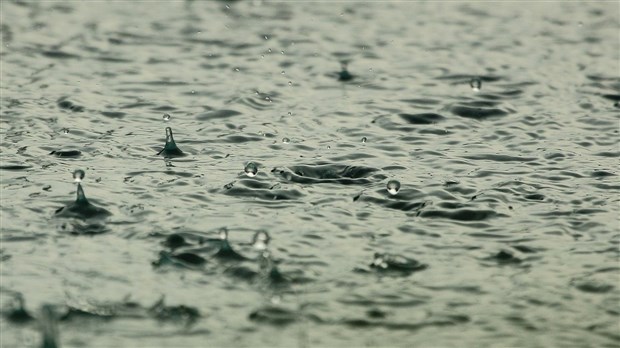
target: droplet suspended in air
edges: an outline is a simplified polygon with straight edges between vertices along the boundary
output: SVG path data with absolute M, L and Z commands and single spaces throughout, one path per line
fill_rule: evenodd
M 256 164 L 252 162 L 248 162 L 250 163 L 247 163 L 244 169 L 244 171 L 248 177 L 254 177 L 256 176 L 258 172 L 258 168 Z
M 266 40 L 268 40 L 269 39 L 267 35 L 265 35 L 264 38 Z
M 287 116 L 292 116 L 292 112 L 289 111 L 287 114 L 289 115 Z
M 286 144 L 290 142 L 290 139 L 286 137 L 285 136 L 282 140 L 282 142 Z
M 222 240 L 227 241 L 228 239 L 228 232 L 227 228 L 222 228 L 219 232 L 219 238 Z
M 281 72 L 282 75 L 285 75 L 285 71 L 283 69 Z
M 253 238 L 252 245 L 255 249 L 262 251 L 266 249 L 270 240 L 270 238 L 269 234 L 265 231 L 258 231 L 254 234 Z
M 470 80 L 470 86 L 474 92 L 476 92 L 480 91 L 482 82 L 480 78 L 479 77 L 475 77 Z
M 395 180 L 390 180 L 387 184 L 387 190 L 391 195 L 395 195 L 399 192 L 401 185 L 399 181 Z
M 67 128 L 63 128 L 62 131 L 64 134 L 68 134 L 69 133 L 69 129 Z
M 366 143 L 367 141 L 367 137 L 362 137 L 361 141 L 362 143 Z
M 288 85 L 291 86 L 292 86 L 293 82 L 292 84 L 292 81 L 288 81 Z
M 76 183 L 80 183 L 84 178 L 85 177 L 85 173 L 83 170 L 79 169 L 73 172 L 73 176 L 74 180 Z
M 166 112 L 163 116 L 163 120 L 165 121 L 169 121 L 171 119 L 171 115 L 167 113 Z
M 237 72 L 238 72 L 241 70 L 238 68 L 233 69 Z

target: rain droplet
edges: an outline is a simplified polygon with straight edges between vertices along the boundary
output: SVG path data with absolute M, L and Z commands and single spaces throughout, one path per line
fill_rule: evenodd
M 291 86 L 292 86 L 292 81 L 288 81 L 288 85 Z
M 171 119 L 171 115 L 167 113 L 166 112 L 163 116 L 163 120 L 165 121 L 169 121 Z
M 77 171 L 76 169 L 73 173 L 74 182 L 79 183 L 83 180 L 85 176 L 85 172 L 83 170 L 79 169 Z
M 69 133 L 69 129 L 67 128 L 63 128 L 62 131 L 64 134 L 68 134 Z
M 285 73 L 284 69 L 282 72 L 281 70 L 281 74 L 284 75 Z
M 271 53 L 272 51 L 272 49 L 270 48 L 268 48 L 268 53 Z
M 264 58 L 264 55 L 261 55 L 261 58 Z
M 281 54 L 284 55 L 285 53 L 284 49 L 283 51 L 282 49 Z
M 268 244 L 270 240 L 270 238 L 269 234 L 265 231 L 258 231 L 254 234 L 252 244 L 255 249 L 262 251 L 266 249 Z
M 230 6 L 228 4 L 224 7 L 226 7 L 226 9 L 230 9 Z
M 226 228 L 222 228 L 219 232 L 219 238 L 222 240 L 227 241 L 228 239 L 228 230 Z
M 237 72 L 238 72 L 241 70 L 238 68 L 233 69 Z
M 480 91 L 482 82 L 480 78 L 476 77 L 470 80 L 470 87 L 471 87 L 473 91 L 477 92 Z
M 195 90 L 191 90 L 191 94 L 195 94 Z
M 362 137 L 361 141 L 362 143 L 366 143 L 367 141 L 367 137 Z
M 288 116 L 292 116 L 292 112 L 289 111 L 288 114 Z
M 268 40 L 268 36 L 266 34 L 264 37 L 265 40 Z
M 257 165 L 255 163 L 251 162 L 250 162 L 248 163 L 247 163 L 244 169 L 245 172 L 248 177 L 254 177 L 257 175 L 258 169 Z
M 390 180 L 387 184 L 387 191 L 392 195 L 396 195 L 400 189 L 401 184 L 400 183 L 399 181 L 394 180 Z
M 290 139 L 286 137 L 282 139 L 282 142 L 285 143 L 289 143 L 290 141 Z

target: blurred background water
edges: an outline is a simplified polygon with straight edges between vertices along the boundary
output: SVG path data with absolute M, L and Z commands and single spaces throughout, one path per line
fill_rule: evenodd
M 620 116 L 620 6 L 618 2 L 301 2 L 242 1 L 228 2 L 1 1 L 1 273 L 2 347 L 364 347 L 620 347 L 618 129 Z M 81 183 L 91 205 L 82 210 L 71 175 L 76 168 L 86 171 Z M 164 156 L 165 128 L 170 126 L 183 157 Z M 339 81 L 342 62 L 353 78 Z

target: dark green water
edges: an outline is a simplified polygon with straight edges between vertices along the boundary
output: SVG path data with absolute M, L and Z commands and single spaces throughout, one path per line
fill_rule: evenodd
M 1 347 L 620 347 L 620 227 L 619 223 L 620 5 L 616 2 L 340 2 L 51 2 L 1 1 L 0 185 L 1 189 L 0 303 Z M 72 174 L 78 168 L 87 172 L 81 184 L 89 203 L 77 199 Z M 263 230 L 271 237 L 265 248 L 253 246 L 253 237 Z M 171 127 L 177 147 L 166 146 L 166 127 Z M 256 164 L 257 175 L 246 175 L 244 169 L 249 162 Z M 393 196 L 386 187 L 394 179 L 401 187 Z

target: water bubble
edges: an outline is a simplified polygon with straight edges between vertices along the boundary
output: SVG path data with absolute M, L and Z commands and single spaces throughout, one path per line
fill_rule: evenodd
M 362 143 L 366 143 L 367 141 L 367 137 L 362 137 L 361 141 Z
M 282 139 L 282 142 L 285 143 L 285 144 L 290 142 L 290 139 L 286 137 Z
M 63 128 L 62 131 L 64 134 L 68 134 L 69 133 L 69 129 L 67 128 Z
M 244 169 L 244 171 L 248 177 L 254 177 L 257 175 L 258 169 L 257 165 L 255 163 L 251 162 L 250 162 L 248 163 L 247 163 Z
M 472 90 L 476 92 L 480 91 L 482 82 L 480 78 L 476 77 L 475 77 L 470 80 L 470 86 L 472 89 Z
M 255 249 L 262 251 L 266 249 L 268 244 L 270 240 L 270 238 L 269 234 L 265 231 L 258 231 L 254 234 L 252 244 Z
M 387 191 L 392 195 L 396 195 L 400 189 L 401 184 L 400 183 L 399 181 L 395 180 L 390 180 L 387 184 Z
M 226 228 L 222 228 L 219 232 L 219 237 L 220 239 L 225 241 L 228 240 L 228 230 Z
M 163 120 L 165 121 L 169 121 L 171 119 L 171 115 L 167 113 L 166 112 L 163 116 Z
M 80 183 L 84 178 L 85 177 L 85 173 L 83 170 L 79 169 L 73 172 L 73 176 L 74 180 L 76 183 Z

